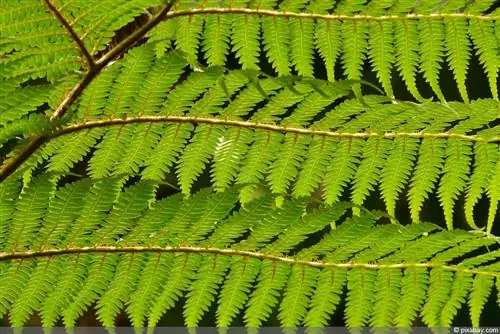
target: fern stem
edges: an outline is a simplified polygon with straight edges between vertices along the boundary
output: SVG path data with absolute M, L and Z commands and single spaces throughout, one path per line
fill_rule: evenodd
M 87 49 L 82 40 L 76 33 L 72 27 L 57 8 L 54 5 L 50 0 L 44 0 L 44 1 L 49 9 L 55 17 L 63 26 L 77 45 L 87 62 L 89 69 L 93 68 L 95 65 L 94 59 Z
M 138 123 L 181 123 L 202 124 L 239 127 L 257 130 L 266 130 L 284 133 L 295 133 L 305 135 L 330 137 L 335 138 L 357 138 L 366 139 L 374 137 L 379 138 L 393 139 L 398 138 L 414 138 L 421 139 L 426 138 L 457 139 L 471 141 L 475 141 L 496 142 L 500 141 L 500 136 L 495 136 L 487 138 L 475 135 L 466 135 L 446 132 L 438 133 L 414 132 L 387 132 L 382 134 L 374 132 L 359 132 L 355 133 L 318 130 L 306 128 L 291 127 L 247 121 L 233 120 L 214 118 L 195 117 L 185 116 L 143 116 L 141 117 L 133 117 L 122 119 L 111 119 L 90 121 L 67 126 L 47 136 L 48 139 L 56 138 L 68 134 L 87 129 L 111 126 L 119 126 Z
M 344 20 L 371 21 L 388 21 L 411 20 L 442 20 L 448 18 L 462 18 L 474 20 L 489 21 L 496 21 L 500 19 L 500 16 L 492 15 L 477 15 L 466 13 L 442 13 L 422 14 L 390 15 L 382 15 L 378 16 L 366 15 L 318 14 L 310 13 L 303 13 L 280 11 L 259 9 L 247 8 L 193 8 L 191 9 L 171 11 L 164 18 L 168 19 L 182 16 L 214 14 L 240 14 L 275 17 L 296 18 L 306 19 L 329 20 L 346 21 Z
M 58 106 L 51 117 L 51 120 L 59 119 L 63 116 L 70 105 L 81 95 L 83 91 L 102 70 L 104 68 L 110 64 L 115 58 L 123 54 L 148 32 L 165 19 L 166 15 L 175 3 L 175 0 L 165 5 L 159 12 L 133 33 L 110 50 L 94 63 L 93 59 L 92 62 L 93 66 L 90 66 L 86 74 L 82 80 L 74 86 L 74 88 L 69 92 Z M 82 45 L 84 43 L 78 38 Z M 70 28 L 69 23 L 66 22 Z M 44 0 L 47 2 L 50 0 Z
M 250 258 L 255 258 L 261 260 L 269 260 L 294 265 L 299 265 L 316 268 L 325 269 L 329 268 L 348 269 L 362 268 L 371 270 L 392 269 L 421 268 L 431 269 L 436 268 L 453 272 L 468 273 L 478 275 L 487 275 L 496 277 L 500 277 L 500 273 L 496 272 L 483 271 L 454 265 L 445 265 L 441 263 L 426 262 L 420 263 L 397 263 L 385 264 L 345 262 L 335 263 L 301 260 L 289 257 L 273 255 L 257 252 L 238 250 L 226 248 L 222 249 L 218 248 L 186 246 L 125 246 L 121 247 L 113 246 L 93 246 L 89 247 L 84 247 L 55 249 L 47 249 L 35 251 L 0 252 L 0 262 L 5 261 L 25 259 L 30 259 L 77 254 L 102 253 L 180 253 L 211 254 L 221 256 L 236 256 Z

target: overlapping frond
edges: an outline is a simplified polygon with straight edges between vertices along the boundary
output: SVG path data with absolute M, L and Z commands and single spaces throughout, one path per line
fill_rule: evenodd
M 363 63 L 368 59 L 387 95 L 393 97 L 392 68 L 398 73 L 415 99 L 422 101 L 433 96 L 422 96 L 417 87 L 416 80 L 417 74 L 421 73 L 439 100 L 444 103 L 445 97 L 439 85 L 440 71 L 445 61 L 453 73 L 460 94 L 464 102 L 469 101 L 466 85 L 470 60 L 473 52 L 479 57 L 491 89 L 491 96 L 498 100 L 499 41 L 495 34 L 495 26 L 500 19 L 492 1 L 472 1 L 460 3 L 372 1 L 367 5 L 361 2 L 303 1 L 280 3 L 274 0 L 255 3 L 219 3 L 196 5 L 179 2 L 159 29 L 151 32 L 152 39 L 160 41 L 165 48 L 172 45 L 166 41 L 174 41 L 177 48 L 187 53 L 194 60 L 201 50 L 205 52 L 205 57 L 210 65 L 221 65 L 230 51 L 235 52 L 242 67 L 248 69 L 257 68 L 259 61 L 257 55 L 262 50 L 278 75 L 288 75 L 293 71 L 302 76 L 313 76 L 313 61 L 314 51 L 318 52 L 324 63 L 329 81 L 337 78 L 360 79 Z M 334 73 L 336 62 L 342 64 L 343 74 Z
M 336 203 L 347 188 L 355 205 L 362 205 L 369 194 L 379 188 L 389 214 L 393 215 L 401 193 L 408 187 L 409 206 L 413 221 L 418 222 L 420 209 L 430 193 L 437 190 L 448 227 L 452 227 L 454 205 L 459 195 L 466 194 L 466 220 L 475 227 L 473 207 L 484 194 L 491 199 L 488 232 L 492 226 L 498 200 L 493 182 L 498 162 L 499 129 L 495 122 L 499 114 L 500 104 L 493 100 L 476 100 L 468 104 L 453 102 L 448 104 L 395 102 L 382 96 L 365 96 L 361 99 L 349 99 L 356 81 L 331 82 L 292 77 L 270 78 L 249 70 L 226 71 L 216 66 L 189 74 L 184 57 L 173 51 L 156 58 L 154 46 L 146 45 L 130 51 L 120 63 L 99 75 L 75 106 L 75 113 L 70 121 L 54 129 L 20 132 L 23 136 L 41 134 L 46 137 L 48 144 L 27 163 L 27 167 L 45 166 L 50 172 L 67 173 L 81 160 L 88 160 L 87 172 L 95 179 L 124 174 L 139 174 L 145 179 L 161 181 L 174 170 L 182 193 L 189 195 L 194 183 L 208 166 L 214 187 L 222 192 L 234 183 L 250 186 L 265 182 L 276 195 L 292 192 L 295 197 L 307 197 L 320 188 L 327 204 Z M 250 188 L 243 188 L 241 198 L 250 200 L 247 195 Z M 20 127 L 9 122 L 5 129 Z M 30 120 L 27 115 L 20 120 Z
M 279 3 L 273 0 L 256 3 L 244 1 L 214 2 L 200 4 L 179 0 L 158 27 L 150 32 L 151 41 L 158 41 L 156 49 L 158 55 L 173 47 L 183 51 L 193 65 L 201 55 L 211 65 L 224 65 L 230 52 L 234 52 L 244 69 L 258 69 L 261 50 L 279 75 L 287 75 L 293 72 L 306 77 L 313 77 L 313 58 L 316 51 L 323 59 L 329 80 L 335 80 L 334 68 L 337 61 L 342 64 L 343 73 L 336 78 L 360 79 L 363 62 L 369 61 L 387 95 L 392 97 L 392 68 L 403 79 L 410 93 L 419 101 L 430 97 L 420 95 L 416 83 L 416 75 L 420 72 L 441 102 L 446 101 L 439 84 L 439 72 L 445 61 L 453 73 L 461 96 L 465 103 L 469 101 L 466 83 L 470 59 L 473 52 L 477 55 L 488 79 L 492 97 L 498 99 L 497 75 L 500 64 L 498 56 L 499 44 L 495 26 L 500 17 L 492 1 L 472 1 L 454 4 L 372 1 L 366 6 L 360 3 L 320 1 Z M 160 9 L 164 2 L 158 0 L 110 1 L 49 1 L 74 33 L 72 37 L 44 1 L 29 0 L 17 1 L 3 1 L 0 19 L 2 63 L 1 78 L 22 82 L 30 78 L 47 78 L 52 81 L 71 74 L 80 75 L 85 66 L 81 48 L 91 57 L 100 55 L 132 33 Z
M 237 209 L 237 192 L 234 188 L 220 194 L 205 188 L 185 201 L 177 195 L 155 200 L 155 183 L 150 181 L 127 182 L 122 178 L 101 182 L 78 181 L 54 188 L 48 177 L 42 176 L 33 181 L 29 188 L 21 190 L 20 184 L 1 185 L 2 192 L 12 192 L 13 200 L 8 205 L 14 219 L 2 231 L 2 237 L 18 235 L 17 241 L 5 244 L 0 255 L 2 289 L 0 293 L 0 315 L 7 314 L 13 326 L 22 326 L 33 312 L 40 312 L 44 326 L 51 327 L 60 317 L 66 326 L 73 327 L 84 309 L 96 302 L 98 319 L 107 327 L 114 327 L 114 318 L 124 309 L 135 327 L 155 326 L 163 314 L 181 298 L 185 299 L 185 323 L 190 327 L 196 326 L 217 296 L 217 322 L 220 327 L 230 326 L 238 312 L 243 312 L 246 325 L 259 328 L 275 308 L 282 326 L 325 326 L 347 288 L 345 316 L 348 326 L 357 328 L 369 325 L 377 327 L 396 326 L 409 327 L 420 311 L 426 324 L 435 327 L 448 327 L 456 311 L 466 302 L 470 305 L 470 314 L 475 327 L 495 280 L 500 280 L 498 269 L 498 239 L 460 230 L 445 231 L 433 224 L 425 223 L 406 226 L 377 224 L 385 215 L 364 210 L 360 216 L 350 216 L 346 210 L 352 205 L 344 203 L 311 211 L 303 200 L 288 201 L 281 207 L 277 207 L 271 193 L 265 194 L 246 206 Z M 34 195 L 51 192 L 47 210 L 35 211 L 25 219 L 27 207 Z M 401 303 L 405 304 L 404 312 L 398 312 Z M 94 207 L 92 219 L 88 210 Z

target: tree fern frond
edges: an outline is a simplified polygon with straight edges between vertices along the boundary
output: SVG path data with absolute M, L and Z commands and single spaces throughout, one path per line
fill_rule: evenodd
M 367 96 L 361 100 L 347 100 L 336 106 L 358 83 L 352 81 L 331 83 L 325 81 L 293 78 L 262 79 L 247 71 L 230 71 L 225 73 L 219 68 L 210 68 L 190 75 L 171 89 L 158 112 L 162 92 L 173 84 L 183 67 L 183 62 L 176 54 L 168 53 L 165 60 L 153 61 L 176 69 L 159 91 L 149 94 L 155 102 L 144 96 L 132 97 L 118 109 L 125 110 L 141 106 L 147 108 L 123 120 L 112 116 L 117 106 L 115 98 L 97 109 L 111 119 L 79 121 L 48 131 L 46 140 L 61 146 L 60 153 L 55 146 L 38 158 L 35 165 L 41 165 L 49 159 L 49 170 L 67 172 L 90 148 L 95 139 L 83 136 L 77 141 L 75 131 L 95 131 L 95 138 L 99 138 L 98 127 L 105 135 L 95 143 L 88 169 L 94 179 L 111 175 L 141 173 L 144 178 L 159 181 L 168 173 L 175 163 L 179 182 L 184 193 L 188 195 L 193 184 L 212 161 L 209 171 L 216 187 L 223 191 L 234 182 L 241 184 L 253 184 L 265 181 L 276 194 L 285 194 L 292 184 L 296 196 L 308 196 L 320 186 L 324 191 L 323 197 L 327 203 L 335 203 L 345 189 L 352 188 L 351 196 L 358 206 L 374 190 L 379 178 L 384 200 L 391 215 L 399 193 L 406 185 L 412 172 L 409 194 L 412 219 L 418 222 L 420 208 L 442 173 L 439 190 L 447 224 L 451 226 L 453 207 L 458 195 L 473 189 L 467 186 L 471 160 L 467 156 L 473 142 L 484 142 L 494 146 L 498 136 L 491 137 L 487 131 L 494 133 L 497 103 L 493 100 L 479 100 L 466 105 L 451 101 L 447 107 L 436 104 L 387 103 L 388 99 L 377 96 Z M 315 163 L 308 154 L 317 148 L 317 139 L 337 163 L 328 165 L 326 157 L 314 157 Z M 388 155 L 390 148 L 402 142 L 412 143 L 407 157 L 395 153 Z M 474 190 L 474 199 L 488 191 L 489 182 Z M 459 184 L 455 184 L 457 169 L 453 167 L 462 158 Z M 458 145 L 467 149 L 458 155 L 449 145 Z M 65 142 L 64 137 L 70 134 L 74 136 L 76 143 Z M 470 219 L 471 205 L 468 201 L 468 219 L 473 227 L 474 222 Z M 117 92 L 108 94 L 118 96 L 123 89 L 117 88 Z M 304 168 L 306 163 L 318 164 L 310 168 Z M 136 52 L 151 55 L 152 50 Z M 148 109 L 153 115 L 141 115 Z M 431 111 L 439 106 L 439 113 Z M 393 168 L 395 174 L 387 174 Z
M 379 176 L 381 168 L 389 147 L 390 142 L 371 138 L 367 142 L 364 152 L 364 155 L 354 178 L 352 193 L 352 202 L 357 205 L 362 205 L 364 200 L 370 191 Z
M 500 106 L 498 90 L 500 11 L 495 0 L 469 1 L 316 0 L 208 1 L 203 2 L 144 0 L 0 0 L 0 291 L 0 317 L 16 329 L 30 324 L 37 315 L 43 328 L 77 326 L 83 313 L 94 308 L 98 322 L 112 329 L 123 314 L 136 329 L 158 326 L 167 312 L 182 309 L 185 324 L 192 329 L 206 322 L 205 313 L 215 311 L 214 323 L 224 331 L 238 321 L 253 329 L 272 322 L 286 328 L 329 326 L 340 304 L 345 322 L 350 329 L 410 327 L 419 321 L 432 328 L 451 326 L 466 302 L 473 327 L 479 326 L 493 291 L 500 289 L 500 241 L 496 236 L 500 193 Z M 437 200 L 444 214 L 443 227 L 420 221 Z M 406 206 L 413 224 L 400 225 Z M 457 217 L 463 217 L 472 231 L 462 230 Z M 387 213 L 362 207 L 378 203 Z
M 2 271 L 2 280 L 16 280 L 20 285 L 11 284 L 0 295 L 3 313 L 10 309 L 10 316 L 15 326 L 22 326 L 31 312 L 41 311 L 44 325 L 51 326 L 61 314 L 66 326 L 73 327 L 77 318 L 91 303 L 96 302 L 98 318 L 106 326 L 114 326 L 114 317 L 125 308 L 135 327 L 157 324 L 162 314 L 173 307 L 186 290 L 185 320 L 188 326 L 196 326 L 216 296 L 220 296 L 217 317 L 219 326 L 230 326 L 238 310 L 245 308 L 245 323 L 250 327 L 260 327 L 277 306 L 281 325 L 294 327 L 303 324 L 324 326 L 335 305 L 339 302 L 343 286 L 347 282 L 347 299 L 346 320 L 350 327 L 399 325 L 407 327 L 420 311 L 427 325 L 447 325 L 470 291 L 471 317 L 476 322 L 497 273 L 491 252 L 470 255 L 472 250 L 496 244 L 490 238 L 460 230 L 441 231 L 434 224 L 422 224 L 405 227 L 396 223 L 389 225 L 375 224 L 384 214 L 364 212 L 359 216 L 343 218 L 349 205 L 343 203 L 329 208 L 322 207 L 312 212 L 306 209 L 304 201 L 285 201 L 282 207 L 275 206 L 273 196 L 265 196 L 250 203 L 248 209 L 234 209 L 237 191 L 213 193 L 206 189 L 181 202 L 181 196 L 159 200 L 141 196 L 143 201 L 153 201 L 134 230 L 121 228 L 114 222 L 118 214 L 128 223 L 140 211 L 123 211 L 130 202 L 129 195 L 150 194 L 154 187 L 151 182 L 140 181 L 121 194 L 115 194 L 115 208 L 105 215 L 100 224 L 87 227 L 98 237 L 83 239 L 77 247 L 70 237 L 74 232 L 68 229 L 60 230 L 58 241 L 49 246 L 8 250 L 0 254 L 0 258 L 7 266 Z M 74 188 L 85 183 L 78 182 L 58 189 L 50 201 L 49 208 L 55 207 Z M 42 231 L 51 229 L 57 219 L 50 211 L 41 217 Z M 324 237 L 306 246 L 302 242 L 321 231 Z M 480 290 L 476 280 L 491 279 L 490 289 Z M 399 295 L 406 311 L 397 313 Z M 41 179 L 33 182 L 32 189 L 47 182 Z M 31 237 L 36 232 L 25 230 L 23 237 Z M 116 231 L 112 237 L 102 231 L 111 230 Z M 117 187 L 123 187 L 123 180 L 116 179 Z M 455 264 L 454 259 L 465 257 L 465 261 Z M 91 193 L 83 192 L 83 197 L 96 197 Z M 87 215 L 85 207 L 76 216 Z M 20 290 L 22 284 L 27 284 L 27 289 Z M 24 202 L 24 196 L 15 201 Z
M 375 297 L 373 308 L 373 317 L 371 318 L 370 325 L 376 328 L 392 326 L 394 317 L 398 315 L 398 300 L 400 297 L 401 288 L 403 277 L 401 270 L 397 269 L 393 269 L 385 272 L 378 272 L 378 276 L 376 280 Z
M 420 221 L 419 214 L 422 203 L 427 198 L 428 194 L 433 188 L 434 184 L 439 176 L 439 172 L 442 166 L 443 162 L 444 148 L 445 142 L 441 140 L 428 139 L 424 139 L 419 149 L 417 163 L 411 182 L 409 193 L 410 207 L 413 221 Z
M 276 72 L 280 75 L 288 75 L 290 72 L 289 47 L 290 41 L 290 28 L 286 19 L 273 17 L 262 17 L 263 43 L 263 48 L 270 60 Z
M 453 283 L 450 294 L 449 299 L 445 304 L 442 310 L 440 322 L 442 326 L 449 326 L 457 313 L 459 309 L 464 302 L 466 298 L 468 291 L 471 287 L 472 283 L 472 276 L 468 274 L 462 273 L 457 273 L 454 278 Z
M 298 326 L 306 314 L 308 305 L 313 294 L 314 288 L 319 271 L 314 269 L 308 270 L 298 267 L 293 267 L 288 280 L 281 303 L 278 317 L 283 327 L 289 328 Z
M 244 15 L 240 16 L 234 16 L 232 23 L 232 34 L 231 38 L 233 46 L 232 50 L 235 52 L 243 69 L 258 69 L 257 62 L 258 64 L 259 46 L 260 24 L 260 18 Z

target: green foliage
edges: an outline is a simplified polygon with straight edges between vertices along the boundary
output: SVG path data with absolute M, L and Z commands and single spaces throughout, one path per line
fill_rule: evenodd
M 497 227 L 500 192 L 500 106 L 497 82 L 500 63 L 500 10 L 494 0 L 460 1 L 331 1 L 327 0 L 243 1 L 76 0 L 0 0 L 0 287 L 0 312 L 15 328 L 25 325 L 36 312 L 45 328 L 61 323 L 74 328 L 80 316 L 93 305 L 100 323 L 113 328 L 117 315 L 124 310 L 134 327 L 156 326 L 166 312 L 182 302 L 186 326 L 195 328 L 214 305 L 217 327 L 228 327 L 240 318 L 247 327 L 261 327 L 275 314 L 282 327 L 327 327 L 338 305 L 346 299 L 345 322 L 349 327 L 410 327 L 417 318 L 430 327 L 450 327 L 461 306 L 467 304 L 472 326 L 479 326 L 481 314 L 495 285 L 500 292 Z M 441 207 L 433 223 L 421 223 L 423 207 L 435 197 Z M 477 99 L 471 88 L 483 81 L 490 90 Z M 388 214 L 365 209 L 373 204 L 378 198 Z M 473 231 L 461 230 L 460 215 Z M 453 101 L 453 90 L 462 101 Z
M 152 199 L 156 191 L 149 180 L 133 183 L 116 180 L 107 186 L 121 191 L 104 194 L 101 200 L 92 195 L 103 185 L 98 181 L 89 183 L 85 180 L 67 184 L 54 191 L 46 212 L 27 222 L 13 221 L 5 232 L 15 234 L 21 227 L 25 228 L 25 243 L 5 246 L 0 254 L 2 291 L 0 315 L 8 313 L 13 326 L 22 326 L 34 311 L 40 312 L 45 327 L 53 326 L 61 313 L 64 325 L 73 327 L 83 309 L 95 301 L 99 320 L 107 327 L 112 327 L 117 314 L 124 309 L 135 327 L 155 326 L 161 315 L 181 298 L 185 298 L 184 315 L 186 326 L 195 327 L 217 298 L 217 323 L 221 328 L 231 325 L 238 312 L 244 312 L 245 325 L 260 327 L 276 308 L 282 327 L 295 327 L 300 325 L 325 326 L 347 286 L 346 322 L 352 327 L 409 326 L 420 311 L 426 325 L 447 327 L 462 304 L 468 301 L 472 320 L 476 324 L 495 280 L 499 280 L 497 256 L 486 263 L 480 259 L 488 254 L 487 247 L 494 246 L 497 240 L 465 231 L 445 231 L 429 222 L 404 227 L 398 223 L 386 225 L 380 223 L 386 216 L 377 212 L 363 211 L 360 217 L 348 214 L 351 204 L 342 202 L 332 207 L 310 210 L 302 200 L 287 201 L 283 207 L 277 207 L 271 193 L 265 194 L 246 206 L 237 209 L 237 190 L 231 189 L 222 193 L 204 189 L 185 200 L 172 196 L 159 200 Z M 98 224 L 86 229 L 86 237 L 76 246 L 70 234 L 79 226 L 60 219 L 64 214 L 54 215 L 52 208 L 58 208 L 62 200 L 77 221 L 85 218 L 85 203 L 98 205 L 98 201 L 113 203 L 109 211 L 103 214 Z M 24 212 L 28 191 L 48 188 L 47 178 L 40 176 L 27 191 L 15 188 L 14 215 Z M 399 302 L 406 304 L 405 313 L 398 314 Z M 90 193 L 80 189 L 77 197 L 74 190 L 90 186 Z M 414 253 L 425 244 L 426 253 Z M 54 227 L 62 224 L 63 230 Z

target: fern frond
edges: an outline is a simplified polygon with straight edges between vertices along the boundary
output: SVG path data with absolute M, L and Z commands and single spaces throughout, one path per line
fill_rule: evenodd
M 471 317 L 476 322 L 498 272 L 493 252 L 483 252 L 483 246 L 496 247 L 492 238 L 459 230 L 443 231 L 433 224 L 421 224 L 404 227 L 396 222 L 390 225 L 376 224 L 384 215 L 377 212 L 364 212 L 359 216 L 346 217 L 346 209 L 352 205 L 342 203 L 332 207 L 322 207 L 310 212 L 304 201 L 287 201 L 279 208 L 271 196 L 264 196 L 248 204 L 248 208 L 236 208 L 237 189 L 214 193 L 206 189 L 184 200 L 178 195 L 160 200 L 153 199 L 155 185 L 148 180 L 128 185 L 120 178 L 105 187 L 124 190 L 105 197 L 114 208 L 101 211 L 99 223 L 84 227 L 90 237 L 73 242 L 74 231 L 68 228 L 51 235 L 54 241 L 41 248 L 34 243 L 20 248 L 10 244 L 0 255 L 4 267 L 0 279 L 16 281 L 0 293 L 2 314 L 10 310 L 10 318 L 15 326 L 23 326 L 32 312 L 41 311 L 44 326 L 52 326 L 61 315 L 66 326 L 71 327 L 86 308 L 96 302 L 98 319 L 107 327 L 113 326 L 116 315 L 124 308 L 135 327 L 156 325 L 162 315 L 186 293 L 185 320 L 188 327 L 195 327 L 218 295 L 217 323 L 222 327 L 230 326 L 238 311 L 245 309 L 244 323 L 250 327 L 260 327 L 277 307 L 281 326 L 294 327 L 302 324 L 324 326 L 341 298 L 343 286 L 347 283 L 347 306 L 345 316 L 349 326 L 408 326 L 420 311 L 429 326 L 447 325 L 470 293 Z M 62 200 L 77 201 L 70 193 L 81 187 L 90 187 L 94 192 L 81 191 L 81 209 L 69 212 L 76 221 L 89 217 L 87 206 L 105 208 L 95 200 L 104 181 L 77 182 L 56 189 L 49 201 L 49 211 L 40 215 L 40 231 L 55 230 L 56 221 L 66 214 L 54 215 Z M 34 180 L 29 189 L 45 188 L 50 184 L 46 179 Z M 35 231 L 27 229 L 20 234 L 27 240 L 37 235 Z M 16 208 L 27 199 L 22 191 L 15 201 Z M 4 233 L 10 236 L 17 227 L 10 224 Z M 490 282 L 489 289 L 483 287 L 485 279 Z M 404 304 L 403 312 L 395 312 Z
M 313 50 L 318 51 L 326 67 L 328 80 L 334 80 L 334 68 L 339 54 L 344 68 L 344 77 L 350 79 L 360 79 L 360 68 L 366 53 L 372 61 L 371 66 L 379 78 L 387 94 L 392 97 L 391 82 L 393 75 L 390 70 L 394 61 L 399 73 L 403 78 L 411 94 L 418 100 L 423 101 L 414 81 L 420 66 L 425 78 L 440 101 L 445 102 L 445 97 L 439 86 L 441 61 L 446 56 L 455 75 L 455 79 L 463 100 L 468 101 L 465 83 L 471 46 L 467 35 L 470 35 L 487 74 L 493 98 L 498 99 L 495 79 L 498 67 L 494 53 L 496 42 L 495 32 L 491 29 L 498 18 L 491 14 L 485 14 L 492 6 L 492 2 L 480 2 L 474 1 L 458 6 L 453 5 L 394 3 L 379 1 L 367 4 L 363 3 L 335 5 L 318 1 L 307 6 L 303 5 L 294 6 L 284 5 L 278 10 L 273 7 L 273 3 L 245 4 L 239 8 L 227 8 L 220 4 L 210 8 L 203 6 L 196 8 L 179 8 L 170 14 L 173 20 L 188 21 L 204 17 L 207 22 L 215 22 L 226 16 L 234 16 L 231 40 L 240 62 L 244 68 L 254 68 L 259 47 L 265 50 L 267 58 L 279 75 L 289 75 L 292 65 L 300 75 L 312 76 Z M 187 32 L 179 34 L 179 48 L 194 57 L 197 42 L 184 43 Z M 202 28 L 197 23 L 195 36 L 210 36 L 216 24 L 209 24 Z M 259 25 L 263 32 L 263 40 L 259 40 Z M 226 41 L 225 37 L 215 40 Z M 394 50 L 391 44 L 394 38 Z

